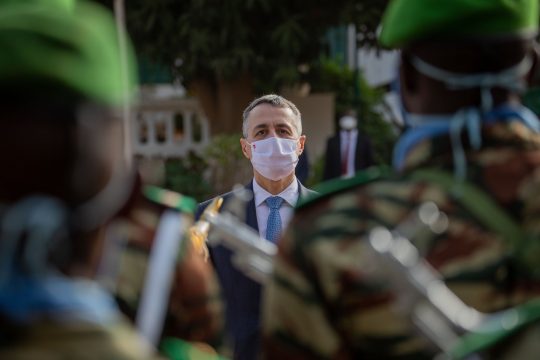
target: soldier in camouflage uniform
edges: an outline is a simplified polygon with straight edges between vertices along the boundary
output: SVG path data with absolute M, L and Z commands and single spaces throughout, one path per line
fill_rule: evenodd
M 176 193 L 154 187 L 136 185 L 138 189 L 116 219 L 110 232 L 110 246 L 112 254 L 120 252 L 119 259 L 111 256 L 111 261 L 104 261 L 101 275 L 115 294 L 121 309 L 129 318 L 140 325 L 142 303 L 145 291 L 152 291 L 146 286 L 154 280 L 149 278 L 152 268 L 158 267 L 163 261 L 159 259 L 152 260 L 152 254 L 158 242 L 163 240 L 165 236 L 158 237 L 160 224 L 166 214 L 177 213 L 177 217 L 183 217 L 185 231 L 193 219 L 193 212 L 196 204 L 194 200 Z M 210 263 L 205 261 L 200 247 L 192 243 L 186 232 L 167 235 L 176 238 L 179 256 L 168 271 L 172 277 L 169 295 L 165 295 L 167 307 L 165 317 L 162 322 L 162 329 L 155 335 L 161 338 L 173 337 L 189 341 L 207 343 L 216 348 L 221 347 L 223 326 L 223 308 L 220 298 L 219 287 Z
M 122 62 L 117 30 L 110 12 L 95 3 L 69 0 L 27 1 L 1 0 L 0 5 L 0 145 L 0 155 L 3 171 L 0 179 L 0 359 L 145 359 L 153 357 L 154 350 L 150 343 L 139 336 L 120 313 L 113 298 L 95 279 L 109 286 L 119 283 L 118 298 L 127 292 L 136 298 L 143 287 L 125 280 L 135 253 L 139 253 L 137 264 L 146 268 L 148 255 L 155 241 L 156 227 L 164 213 L 171 219 L 181 219 L 188 225 L 195 204 L 192 200 L 157 189 L 145 189 L 146 198 L 141 195 L 141 187 L 124 160 L 122 148 L 122 124 L 113 111 L 131 98 L 136 86 L 134 57 L 129 44 L 125 53 L 127 61 Z M 180 335 L 192 340 L 215 340 L 220 332 L 220 322 L 208 318 L 220 312 L 213 275 L 201 257 L 194 255 L 189 242 L 181 242 L 180 250 L 171 254 L 174 274 L 171 298 L 175 300 L 167 313 L 165 335 Z M 196 358 L 196 350 L 182 343 L 167 341 L 164 350 L 173 358 Z M 117 250 L 110 244 L 121 237 L 128 246 Z M 123 307 L 138 306 L 136 301 L 122 303 Z M 167 239 L 184 238 L 180 231 Z M 117 277 L 111 277 L 111 267 Z
M 540 140 L 538 119 L 520 104 L 519 93 L 524 90 L 538 61 L 533 45 L 538 23 L 538 0 L 483 1 L 471 0 L 396 0 L 390 2 L 384 17 L 380 39 L 382 46 L 402 49 L 399 72 L 402 100 L 407 128 L 395 147 L 393 175 L 371 170 L 349 181 L 328 183 L 320 196 L 300 207 L 280 243 L 273 276 L 265 295 L 264 316 L 265 351 L 267 358 L 278 359 L 412 359 L 433 358 L 434 352 L 412 327 L 406 315 L 396 312 L 392 301 L 397 297 L 387 278 L 370 276 L 361 259 L 366 257 L 368 233 L 377 225 L 392 229 L 407 219 L 422 202 L 433 201 L 448 215 L 448 230 L 415 245 L 428 262 L 441 274 L 447 286 L 467 304 L 480 311 L 490 313 L 515 306 L 539 296 L 540 290 L 537 244 L 540 236 Z M 526 240 L 516 246 L 518 233 Z M 523 358 L 535 358 L 530 350 Z M 495 351 L 491 358 L 502 358 Z M 468 191 L 472 185 L 480 191 Z

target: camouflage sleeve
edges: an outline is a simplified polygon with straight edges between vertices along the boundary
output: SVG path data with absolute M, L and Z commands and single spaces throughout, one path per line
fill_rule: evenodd
M 174 337 L 189 341 L 207 343 L 215 347 L 219 347 L 222 341 L 223 325 L 223 310 L 218 283 L 212 267 L 196 249 L 185 234 L 181 242 L 182 246 L 176 261 L 162 337 Z M 157 229 L 163 209 L 146 201 L 141 201 L 133 211 L 121 221 L 120 225 L 116 227 L 116 236 L 126 239 L 126 244 L 121 249 L 121 253 L 116 265 L 118 267 L 114 292 L 122 310 L 131 320 L 135 320 L 145 286 L 145 281 Z
M 221 346 L 223 326 L 223 307 L 221 301 L 219 287 L 212 267 L 192 245 L 191 242 L 185 242 L 186 246 L 183 251 L 183 255 L 176 267 L 175 277 L 171 293 L 169 311 L 164 333 L 191 341 L 204 342 L 216 347 Z
M 73 321 L 65 323 L 60 323 L 53 321 L 38 321 L 24 325 L 3 324 L 2 331 L 9 331 L 9 342 L 5 341 L 0 345 L 0 359 L 104 359 L 127 360 L 141 360 L 164 359 L 154 354 L 154 348 L 137 334 L 133 328 L 121 317 L 112 322 L 106 322 L 98 325 L 86 322 Z
M 328 321 L 324 301 L 312 280 L 304 270 L 302 257 L 295 249 L 295 230 L 293 225 L 280 241 L 279 253 L 274 262 L 274 274 L 267 287 L 263 307 L 263 330 L 265 359 L 295 359 L 336 358 L 340 352 L 341 341 L 335 329 Z
M 416 336 L 411 336 L 412 332 L 408 321 L 396 314 L 392 307 L 393 293 L 382 279 L 369 276 L 366 245 L 363 239 L 370 228 L 384 220 L 373 216 L 373 212 L 359 210 L 358 201 L 369 201 L 361 196 L 349 193 L 334 197 L 305 209 L 296 214 L 284 237 L 280 241 L 280 249 L 274 265 L 274 273 L 265 295 L 263 325 L 266 357 L 270 359 L 291 359 L 314 358 L 327 359 L 400 357 L 403 353 L 421 355 L 416 352 L 424 346 Z

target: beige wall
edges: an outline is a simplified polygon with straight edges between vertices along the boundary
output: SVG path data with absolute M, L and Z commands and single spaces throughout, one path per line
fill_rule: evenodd
M 328 93 L 312 94 L 305 96 L 301 96 L 288 93 L 282 94 L 298 107 L 302 115 L 303 132 L 307 138 L 306 145 L 310 162 L 314 161 L 325 152 L 326 141 L 329 136 L 333 135 L 334 131 L 334 93 Z

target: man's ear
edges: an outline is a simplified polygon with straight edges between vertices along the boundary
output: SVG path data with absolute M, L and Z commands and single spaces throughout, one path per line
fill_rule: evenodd
M 240 139 L 241 149 L 243 154 L 249 161 L 251 158 L 251 147 L 249 143 L 243 138 Z
M 297 150 L 299 156 L 304 150 L 305 143 L 306 137 L 305 135 L 301 135 L 299 138 L 298 144 L 298 148 Z

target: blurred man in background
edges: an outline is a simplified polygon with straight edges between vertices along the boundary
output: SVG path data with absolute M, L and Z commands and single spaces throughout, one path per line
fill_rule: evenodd
M 353 177 L 356 172 L 374 165 L 373 154 L 373 150 L 369 138 L 362 134 L 358 128 L 358 120 L 355 111 L 350 110 L 339 118 L 339 132 L 327 140 L 325 156 L 325 162 L 323 174 L 323 180 L 327 180 L 342 177 L 346 178 Z
M 412 326 L 407 314 L 396 312 L 393 302 L 400 293 L 390 286 L 391 277 L 370 274 L 367 244 L 369 231 L 378 225 L 392 230 L 409 218 L 424 201 L 434 202 L 449 217 L 446 232 L 415 242 L 419 252 L 441 275 L 448 287 L 466 304 L 482 312 L 491 313 L 521 304 L 539 295 L 538 258 L 540 190 L 540 140 L 538 119 L 520 103 L 520 93 L 525 90 L 538 62 L 534 41 L 538 26 L 538 0 L 455 1 L 395 0 L 390 2 L 382 22 L 381 45 L 402 49 L 400 71 L 401 98 L 408 128 L 397 143 L 394 153 L 396 175 L 384 176 L 371 173 L 358 176 L 355 185 L 328 192 L 300 209 L 280 243 L 272 281 L 265 297 L 264 324 L 267 357 L 277 359 L 336 358 L 389 359 L 429 359 L 440 350 L 431 348 Z M 508 342 L 486 351 L 489 358 L 503 359 Z M 538 350 L 525 351 L 525 358 L 533 358 Z

